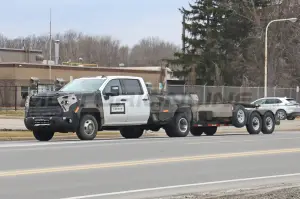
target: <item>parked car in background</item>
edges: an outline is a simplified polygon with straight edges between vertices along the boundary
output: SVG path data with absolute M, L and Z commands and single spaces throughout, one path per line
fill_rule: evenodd
M 260 98 L 250 103 L 252 104 L 256 104 L 261 106 L 259 108 L 267 109 L 266 108 L 271 110 L 280 120 L 286 120 L 284 119 L 293 120 L 298 116 L 300 116 L 300 105 L 294 98 L 280 97 L 267 97 L 265 98 Z

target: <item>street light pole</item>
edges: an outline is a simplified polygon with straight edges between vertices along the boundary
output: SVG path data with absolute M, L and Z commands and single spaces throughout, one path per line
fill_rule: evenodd
M 267 46 L 268 44 L 267 43 L 268 29 L 270 25 L 274 22 L 289 21 L 293 22 L 293 23 L 297 21 L 297 18 L 288 18 L 286 19 L 278 19 L 270 21 L 266 27 L 265 34 L 265 65 L 264 82 L 264 97 L 267 97 L 267 87 L 268 77 L 267 79 L 268 75 L 268 62 L 267 62 L 268 57 L 267 53 L 268 55 Z

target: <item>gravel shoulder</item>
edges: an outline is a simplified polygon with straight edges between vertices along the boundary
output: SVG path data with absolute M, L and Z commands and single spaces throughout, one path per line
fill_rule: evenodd
M 265 186 L 248 189 L 240 189 L 223 191 L 206 192 L 198 193 L 194 193 L 179 195 L 165 197 L 155 198 L 150 198 L 153 199 L 293 199 L 300 198 L 300 184 L 295 185 L 289 184 L 278 184 L 280 185 Z

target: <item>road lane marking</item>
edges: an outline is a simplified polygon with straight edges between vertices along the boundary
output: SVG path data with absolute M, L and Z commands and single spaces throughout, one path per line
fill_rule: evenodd
M 238 143 L 246 142 L 250 142 L 265 141 L 282 140 L 291 140 L 300 139 L 300 137 L 289 137 L 287 138 L 280 138 L 264 139 L 256 139 L 240 140 L 225 140 L 217 141 L 213 142 L 215 141 L 204 142 L 206 141 L 202 142 L 191 142 L 185 144 L 192 145 L 199 144 L 203 144 L 220 143 L 233 143 L 240 142 Z
M 126 167 L 144 165 L 150 165 L 168 163 L 195 161 L 203 160 L 216 159 L 230 158 L 255 156 L 264 155 L 285 154 L 290 153 L 300 153 L 300 148 L 289 148 L 287 149 L 265 150 L 256 151 L 242 152 L 234 153 L 212 154 L 193 156 L 187 156 L 177 157 L 165 158 L 155 159 L 141 160 L 133 161 L 115 162 L 107 163 L 91 164 L 83 165 L 67 166 L 47 168 L 35 169 L 14 170 L 10 171 L 0 171 L 0 177 L 17 176 L 27 175 L 51 173 L 64 172 L 78 171 L 85 170 L 100 169 L 111 168 Z
M 247 178 L 242 178 L 229 180 L 217 181 L 213 181 L 200 183 L 186 184 L 169 186 L 150 188 L 140 189 L 124 191 L 114 192 L 96 194 L 77 196 L 73 197 L 61 198 L 59 199 L 79 199 L 96 198 L 112 196 L 118 196 L 128 194 L 140 193 L 145 192 L 150 192 L 163 190 L 174 189 L 184 188 L 195 187 L 210 185 L 222 184 L 229 183 L 244 182 L 249 181 L 264 180 L 278 178 L 293 177 L 300 176 L 300 173 L 294 173 L 292 174 L 274 175 L 270 176 L 266 176 Z

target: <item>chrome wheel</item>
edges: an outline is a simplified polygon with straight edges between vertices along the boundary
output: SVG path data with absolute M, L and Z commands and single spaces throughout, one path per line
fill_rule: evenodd
M 185 118 L 181 118 L 178 123 L 179 129 L 181 132 L 186 132 L 188 129 L 188 122 Z
M 243 123 L 245 120 L 245 112 L 242 110 L 238 110 L 237 114 L 237 118 L 239 123 Z
M 257 131 L 258 130 L 260 126 L 260 122 L 258 118 L 256 117 L 255 116 L 252 120 L 252 125 L 254 130 Z
M 279 119 L 281 120 L 285 119 L 285 113 L 283 111 L 279 111 L 278 114 L 277 114 Z
M 91 120 L 87 120 L 86 122 L 85 120 L 84 127 L 84 133 L 88 134 L 89 135 L 93 134 L 95 130 L 95 125 L 93 121 Z
M 270 130 L 272 129 L 274 124 L 273 125 L 273 121 L 272 118 L 268 117 L 266 119 L 266 127 L 269 131 Z

